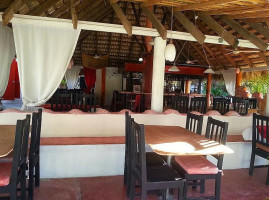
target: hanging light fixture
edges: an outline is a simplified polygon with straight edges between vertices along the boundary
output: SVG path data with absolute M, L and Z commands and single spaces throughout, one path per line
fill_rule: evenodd
M 206 60 L 208 64 L 208 69 L 207 69 L 202 73 L 210 74 L 214 74 L 216 73 L 212 70 L 208 60 L 207 55 L 203 46 L 202 44 L 202 48 L 206 58 Z
M 177 59 L 181 53 L 187 41 L 185 41 L 183 45 L 182 46 L 182 47 L 174 61 L 174 62 L 173 66 L 168 69 L 168 71 L 173 72 L 179 72 L 180 71 L 176 65 L 177 64 L 175 64 Z
M 173 62 L 175 60 L 176 54 L 176 49 L 173 43 L 172 38 L 172 33 L 173 17 L 173 8 L 172 6 L 171 22 L 171 38 L 165 49 L 165 59 L 171 62 Z

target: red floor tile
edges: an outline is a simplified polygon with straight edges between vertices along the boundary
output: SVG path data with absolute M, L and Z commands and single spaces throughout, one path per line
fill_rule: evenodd
M 125 188 L 123 185 L 123 176 L 112 176 L 108 177 L 77 178 L 67 179 L 43 179 L 39 188 L 35 188 L 35 199 L 38 200 L 124 200 L 128 199 L 126 196 Z M 264 200 L 269 198 L 269 186 L 265 185 L 267 170 L 265 169 L 255 169 L 253 176 L 248 176 L 248 169 L 241 169 L 237 170 L 224 170 L 224 173 L 222 177 L 221 194 L 221 200 Z M 210 180 L 206 182 L 206 191 L 205 195 L 214 195 L 214 181 Z M 192 196 L 197 196 L 201 195 L 199 192 L 199 186 L 195 192 L 191 187 L 188 190 L 188 194 Z M 159 200 L 158 196 L 153 194 L 148 194 L 148 200 Z M 140 199 L 138 196 L 136 199 Z

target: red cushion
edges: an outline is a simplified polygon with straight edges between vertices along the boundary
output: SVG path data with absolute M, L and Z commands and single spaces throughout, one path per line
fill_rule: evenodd
M 216 166 L 209 161 L 203 156 L 177 156 L 176 158 L 175 156 L 175 161 L 189 174 L 217 174 L 219 170 L 218 169 Z
M 8 163 L 0 163 L 0 186 L 7 186 L 9 184 L 10 180 L 12 165 L 12 163 L 10 162 L 6 162 Z
M 258 131 L 260 135 L 262 135 L 263 138 L 266 138 L 267 126 L 258 126 Z M 262 135 L 262 133 L 264 134 Z M 262 130 L 263 129 L 263 130 Z M 263 132 L 262 132 L 263 131 Z M 269 136 L 268 137 L 269 137 Z M 269 138 L 268 138 L 269 139 Z

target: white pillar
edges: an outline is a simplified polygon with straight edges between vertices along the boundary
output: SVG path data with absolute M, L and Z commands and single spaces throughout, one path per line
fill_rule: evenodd
M 156 37 L 154 41 L 154 46 L 153 65 L 152 85 L 152 93 L 151 106 L 151 110 L 153 110 L 157 112 L 162 112 L 163 110 L 163 101 L 164 85 L 165 65 L 165 60 L 164 53 L 166 45 L 166 40 L 164 40 L 160 37 Z

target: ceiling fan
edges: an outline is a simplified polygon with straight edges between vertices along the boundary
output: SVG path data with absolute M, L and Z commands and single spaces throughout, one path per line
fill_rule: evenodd
M 237 50 L 237 48 L 235 49 L 225 49 L 229 52 L 225 54 L 227 55 L 230 54 L 231 54 L 238 55 L 236 54 L 243 53 L 256 53 L 261 51 L 257 50 Z

